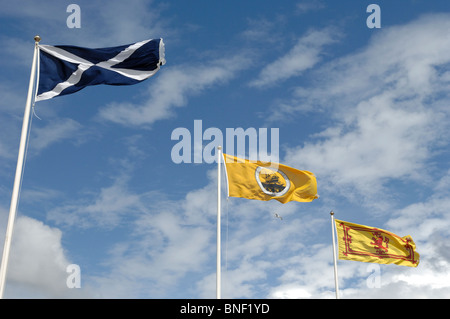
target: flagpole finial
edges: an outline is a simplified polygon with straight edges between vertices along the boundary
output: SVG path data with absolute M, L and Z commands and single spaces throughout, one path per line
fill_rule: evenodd
M 34 38 L 35 42 L 37 42 L 37 43 L 41 41 L 41 37 L 38 35 L 37 34 Z
M 331 210 L 330 215 L 334 215 L 334 212 L 332 211 Z
M 220 146 L 218 146 L 218 150 L 221 150 L 223 148 Z

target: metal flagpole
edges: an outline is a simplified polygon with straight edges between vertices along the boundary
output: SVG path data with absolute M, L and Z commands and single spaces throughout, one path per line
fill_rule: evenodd
M 339 292 L 338 280 L 337 261 L 336 251 L 335 234 L 335 229 L 334 212 L 332 211 L 330 213 L 331 217 L 332 235 L 333 243 L 333 247 L 334 267 L 334 271 L 335 285 L 336 299 L 340 299 Z
M 25 109 L 22 128 L 18 157 L 14 182 L 9 215 L 4 246 L 3 255 L 0 268 L 0 298 L 3 298 L 7 268 L 13 230 L 14 222 L 18 205 L 18 201 L 22 177 L 25 155 L 29 126 L 33 96 L 33 88 L 35 80 L 36 70 L 36 63 L 38 51 L 38 45 L 41 39 L 39 36 L 34 36 L 35 44 L 30 78 L 28 92 Z
M 217 152 L 217 158 L 218 170 L 217 175 L 218 181 L 217 186 L 218 184 L 217 193 L 217 259 L 216 282 L 216 298 L 221 300 L 221 151 L 222 147 L 218 145 Z

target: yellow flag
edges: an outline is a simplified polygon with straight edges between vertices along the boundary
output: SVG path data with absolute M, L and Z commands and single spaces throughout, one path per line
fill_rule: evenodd
M 311 172 L 298 170 L 281 164 L 246 160 L 229 155 L 223 154 L 224 158 L 228 183 L 228 195 L 232 197 L 239 197 L 265 201 L 274 199 L 284 203 L 291 201 L 308 202 L 318 198 L 317 191 L 317 184 L 315 176 Z
M 339 251 L 339 259 L 385 264 L 395 264 L 405 266 L 418 267 L 420 255 L 415 251 L 416 246 L 411 236 L 400 237 L 388 231 L 376 228 L 351 223 L 335 219 L 337 231 Z

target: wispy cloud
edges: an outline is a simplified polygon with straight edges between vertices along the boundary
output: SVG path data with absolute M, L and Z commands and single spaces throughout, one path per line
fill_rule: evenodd
M 174 115 L 174 108 L 185 106 L 189 97 L 195 96 L 205 90 L 213 87 L 222 85 L 234 77 L 238 71 L 245 67 L 245 58 L 240 56 L 232 57 L 203 63 L 197 62 L 196 65 L 163 66 L 159 73 L 155 78 L 149 80 L 148 87 L 144 102 L 134 104 L 129 102 L 121 103 L 112 103 L 100 110 L 99 115 L 101 119 L 129 126 L 147 126 L 152 124 L 156 121 L 169 118 Z
M 367 196 L 374 195 L 374 200 L 383 190 L 383 185 L 393 179 L 404 179 L 426 181 L 430 177 L 427 162 L 448 143 L 448 110 L 442 109 L 449 94 L 443 93 L 450 85 L 443 77 L 450 58 L 446 53 L 450 47 L 450 39 L 444 32 L 449 26 L 448 16 L 439 16 L 426 17 L 405 26 L 393 27 L 378 36 L 365 48 L 359 52 L 329 63 L 318 70 L 316 86 L 298 88 L 295 96 L 287 109 L 280 108 L 277 112 L 293 115 L 304 112 L 321 111 L 329 119 L 330 127 L 311 137 L 304 145 L 287 150 L 287 161 L 301 167 L 307 167 L 323 179 L 324 185 L 340 189 L 350 197 L 356 194 Z M 345 187 L 351 186 L 352 192 Z
M 35 125 L 33 128 L 32 137 L 30 143 L 30 149 L 36 152 L 40 151 L 50 146 L 51 144 L 59 142 L 66 139 L 72 139 L 76 137 L 81 137 L 81 131 L 82 125 L 79 123 L 71 119 L 53 119 L 55 121 L 43 127 Z
M 170 17 L 160 18 L 165 6 L 150 0 L 138 1 L 132 6 L 122 1 L 114 0 L 102 5 L 88 1 L 80 0 L 76 2 L 80 9 L 81 28 L 71 30 L 70 41 L 67 43 L 67 31 L 66 20 L 72 12 L 66 12 L 69 3 L 38 3 L 27 0 L 20 6 L 5 3 L 1 15 L 12 18 L 18 17 L 26 21 L 23 25 L 24 31 L 36 32 L 36 24 L 39 24 L 39 32 L 42 39 L 42 43 L 54 45 L 58 44 L 77 45 L 88 47 L 98 47 L 111 46 L 130 43 L 150 38 L 157 38 L 176 34 L 178 32 L 172 29 L 167 22 Z M 32 48 L 34 33 L 29 40 Z M 12 43 L 18 40 L 10 39 Z
M 75 226 L 83 228 L 97 227 L 110 229 L 118 226 L 125 215 L 129 218 L 135 217 L 145 211 L 142 201 L 143 194 L 135 194 L 129 192 L 126 185 L 127 176 L 118 176 L 111 186 L 104 187 L 97 192 L 86 196 L 84 200 L 80 201 L 71 202 L 53 209 L 48 212 L 48 219 L 58 225 L 69 227 Z
M 437 119 L 433 113 L 426 110 L 411 112 L 397 108 L 391 99 L 384 97 L 380 97 L 368 103 L 364 103 L 352 112 L 352 120 L 345 124 L 336 124 L 330 129 L 324 132 L 318 140 L 307 142 L 302 146 L 287 151 L 287 161 L 291 162 L 300 167 L 306 167 L 315 173 L 323 182 L 322 190 L 337 192 L 354 199 L 364 195 L 368 199 L 373 196 L 374 203 L 382 203 L 376 199 L 383 191 L 383 184 L 393 179 L 400 179 L 404 178 L 423 181 L 427 174 L 424 165 L 431 155 L 430 144 L 440 134 L 432 128 Z
M 299 76 L 305 71 L 314 67 L 317 63 L 321 61 L 324 47 L 337 41 L 339 34 L 331 29 L 324 29 L 322 30 L 313 30 L 298 39 L 296 43 L 290 51 L 276 60 L 271 62 L 264 68 L 262 70 L 256 79 L 249 83 L 250 85 L 256 87 L 263 87 L 276 84 L 292 77 Z
M 118 298 L 167 296 L 173 298 L 181 297 L 194 291 L 177 292 L 173 290 L 182 281 L 191 281 L 189 274 L 194 274 L 194 278 L 201 276 L 206 263 L 212 263 L 214 244 L 212 243 L 214 226 L 213 211 L 214 204 L 210 200 L 208 205 L 199 204 L 214 195 L 215 189 L 210 184 L 203 189 L 198 189 L 187 195 L 185 199 L 175 201 L 165 199 L 163 195 L 153 192 L 142 194 L 132 192 L 124 177 L 117 181 L 110 187 L 103 189 L 88 201 L 64 205 L 48 213 L 48 219 L 65 229 L 86 229 L 86 227 L 106 228 L 110 230 L 120 228 L 128 229 L 128 235 L 111 245 L 107 254 L 100 256 L 97 262 L 102 264 L 105 270 L 101 277 L 93 275 L 84 279 L 85 284 L 93 294 L 99 297 Z M 110 289 L 119 285 L 121 289 Z
M 167 15 L 163 16 L 165 5 L 152 0 L 139 1 L 131 5 L 125 2 L 118 0 L 113 0 L 106 5 L 102 6 L 102 10 L 98 11 L 98 4 L 89 2 L 83 5 L 86 16 L 85 22 L 86 31 L 90 30 L 91 34 L 85 34 L 90 40 L 95 42 L 102 38 L 107 39 L 110 45 L 114 45 L 112 41 L 117 44 L 125 44 L 150 38 L 171 37 L 178 33 L 169 24 L 171 18 Z M 96 33 L 91 31 L 96 29 Z M 97 47 L 100 45 L 96 42 Z
M 325 8 L 325 3 L 324 5 L 323 1 L 317 0 L 305 0 L 307 1 L 302 1 L 298 3 L 297 2 L 296 8 L 299 14 L 304 14 L 313 11 L 317 11 L 322 9 Z

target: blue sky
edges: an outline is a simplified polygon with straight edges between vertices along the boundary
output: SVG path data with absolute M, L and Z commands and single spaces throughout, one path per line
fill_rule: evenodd
M 5 298 L 215 298 L 217 165 L 205 163 L 174 163 L 170 153 L 177 141 L 170 139 L 175 128 L 186 128 L 193 134 L 195 120 L 202 120 L 203 131 L 209 128 L 270 128 L 279 129 L 279 160 L 284 164 L 316 173 L 320 198 L 310 203 L 263 202 L 222 196 L 223 298 L 334 298 L 334 287 L 330 211 L 339 219 L 389 230 L 401 236 L 412 235 L 422 259 L 418 268 L 339 261 L 338 270 L 342 298 L 450 298 L 449 244 L 450 169 L 449 165 L 450 7 L 447 1 L 318 1 L 136 1 L 131 5 L 122 1 L 57 1 L 29 1 L 13 2 L 3 0 L 1 13 L 0 106 L 0 231 L 5 232 L 12 189 L 35 36 L 39 34 L 44 45 L 66 44 L 93 47 L 115 46 L 152 38 L 164 38 L 167 62 L 155 76 L 139 84 L 125 87 L 95 86 L 73 94 L 35 103 L 37 117 L 33 118 L 18 215 L 16 220 L 5 294 Z M 366 7 L 373 2 L 381 7 L 381 28 L 368 28 Z M 66 267 L 74 263 L 81 267 L 81 288 L 68 289 Z M 81 8 L 81 28 L 67 28 L 67 8 L 73 2 Z M 375 287 L 369 283 L 376 276 L 381 282 Z

